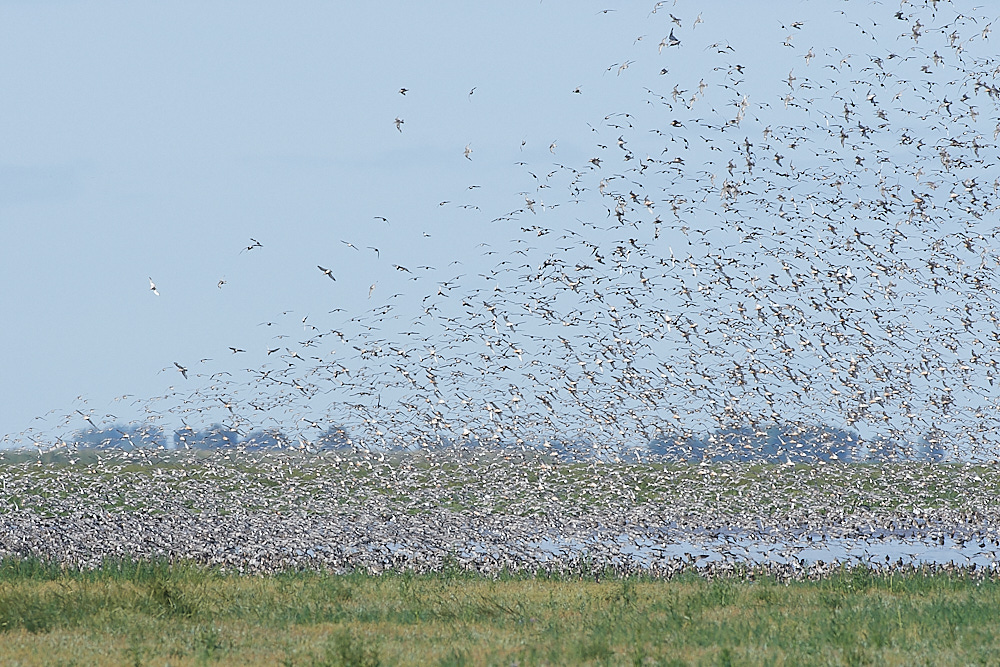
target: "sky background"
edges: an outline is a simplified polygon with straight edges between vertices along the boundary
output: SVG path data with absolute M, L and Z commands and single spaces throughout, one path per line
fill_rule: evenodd
M 311 325 L 340 328 L 391 299 L 420 299 L 444 280 L 478 273 L 484 243 L 501 246 L 512 238 L 512 221 L 497 219 L 522 207 L 541 175 L 561 164 L 582 165 L 619 135 L 614 114 L 628 113 L 650 126 L 666 126 L 671 118 L 649 103 L 650 89 L 665 96 L 679 79 L 690 90 L 722 66 L 743 62 L 756 100 L 780 107 L 789 71 L 806 72 L 804 56 L 813 43 L 862 54 L 869 46 L 855 24 L 886 10 L 861 3 L 787 2 L 768 3 L 714 2 L 639 3 L 542 1 L 499 3 L 170 2 L 0 2 L 0 123 L 6 129 L 0 152 L 0 346 L 0 431 L 11 443 L 50 429 L 80 428 L 75 410 L 97 414 L 103 423 L 139 419 L 149 401 L 182 385 L 174 361 L 205 375 L 259 366 L 272 348 Z M 553 192 L 559 224 L 575 226 L 582 216 Z M 672 30 L 682 44 L 658 47 Z M 332 269 L 335 283 L 318 271 L 317 265 Z

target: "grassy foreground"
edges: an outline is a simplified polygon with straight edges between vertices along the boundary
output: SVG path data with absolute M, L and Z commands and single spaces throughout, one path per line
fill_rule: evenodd
M 192 565 L 116 563 L 91 572 L 66 571 L 37 561 L 7 560 L 0 562 L 0 663 L 7 665 L 146 665 L 380 665 L 545 664 L 726 665 L 996 664 L 1000 649 L 1000 581 L 978 581 L 960 574 L 879 575 L 858 569 L 818 581 L 781 583 L 768 579 L 707 581 L 691 573 L 669 581 L 645 579 L 564 580 L 518 577 L 490 580 L 456 571 L 432 575 L 334 575 L 293 571 L 272 577 L 238 576 Z

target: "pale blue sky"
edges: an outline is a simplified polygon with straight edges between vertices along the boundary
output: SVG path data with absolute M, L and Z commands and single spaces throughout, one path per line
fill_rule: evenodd
M 183 386 L 173 361 L 204 375 L 256 367 L 268 361 L 266 350 L 289 342 L 274 335 L 302 336 L 303 323 L 343 329 L 399 292 L 411 306 L 445 280 L 481 271 L 483 242 L 500 247 L 516 235 L 518 223 L 493 220 L 525 205 L 525 192 L 542 202 L 535 179 L 563 164 L 579 168 L 622 135 L 611 114 L 629 113 L 636 127 L 666 128 L 674 116 L 650 103 L 651 91 L 666 97 L 677 82 L 690 96 L 700 80 L 712 83 L 705 99 L 682 110 L 685 121 L 710 112 L 732 116 L 720 71 L 739 63 L 757 115 L 780 111 L 789 73 L 820 79 L 824 63 L 837 62 L 832 45 L 862 61 L 874 48 L 853 24 L 893 13 L 864 3 L 666 2 L 653 14 L 654 3 L 545 2 L 508 3 L 0 2 L 0 126 L 6 128 L 0 154 L 0 296 L 3 399 L 0 405 L 0 433 L 18 435 L 61 428 L 61 418 L 77 409 L 126 421 L 141 418 L 151 399 Z M 593 200 L 572 208 L 564 189 L 551 191 L 556 225 L 568 229 L 595 212 Z M 657 152 L 665 142 L 632 127 L 643 152 Z M 898 38 L 909 26 L 901 23 L 881 30 Z M 681 45 L 658 47 L 673 30 Z M 316 265 L 331 268 L 338 281 L 326 280 Z M 773 124 L 764 116 L 748 133 Z M 901 53 L 915 45 L 897 38 Z M 815 44 L 816 61 L 804 58 Z
M 2 124 L 9 129 L 0 161 L 0 214 L 7 239 L 2 248 L 3 368 L 5 387 L 0 430 L 13 433 L 29 426 L 33 417 L 71 407 L 79 394 L 100 405 L 118 394 L 157 395 L 179 378 L 157 372 L 174 361 L 213 357 L 225 367 L 228 346 L 260 347 L 268 337 L 257 325 L 290 310 L 319 317 L 324 308 L 368 309 L 368 286 L 381 279 L 380 289 L 394 289 L 391 264 L 430 264 L 443 253 L 462 256 L 489 231 L 486 216 L 461 216 L 436 204 L 447 199 L 500 206 L 516 199 L 520 141 L 531 156 L 558 138 L 568 153 L 586 136 L 584 122 L 604 114 L 602 66 L 623 41 L 602 33 L 602 18 L 580 5 L 435 3 L 419 8 L 412 3 L 151 3 L 63 2 L 0 4 Z M 316 264 L 333 267 L 338 283 L 317 280 Z M 265 247 L 241 254 L 253 236 Z M 159 299 L 148 290 L 147 275 L 158 284 Z M 339 242 L 343 238 L 365 250 L 358 254 Z M 447 232 L 447 243 L 421 236 Z M 588 95 L 572 95 L 576 85 L 586 85 Z M 397 115 L 406 121 L 400 134 L 393 124 Z M 471 163 L 462 154 L 471 142 Z

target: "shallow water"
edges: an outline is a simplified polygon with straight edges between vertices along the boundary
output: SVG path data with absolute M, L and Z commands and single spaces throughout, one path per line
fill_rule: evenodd
M 973 539 L 913 535 L 898 535 L 831 537 L 808 533 L 791 538 L 732 531 L 716 537 L 707 535 L 683 537 L 675 533 L 660 539 L 621 533 L 612 542 L 571 538 L 549 538 L 516 545 L 515 551 L 531 553 L 534 559 L 542 563 L 588 558 L 597 551 L 611 556 L 611 562 L 628 563 L 644 569 L 681 560 L 700 567 L 712 564 L 783 565 L 824 565 L 835 564 L 902 567 L 926 564 L 995 569 L 1000 565 L 1000 545 L 995 538 L 979 536 Z M 504 549 L 495 544 L 475 544 L 466 548 L 462 555 L 468 558 L 502 557 Z
M 722 561 L 758 564 L 823 563 L 847 563 L 873 565 L 899 564 L 910 565 L 928 564 L 987 567 L 997 562 L 997 544 L 963 543 L 948 538 L 943 545 L 934 540 L 908 540 L 896 537 L 880 539 L 872 538 L 828 538 L 822 541 L 800 539 L 774 542 L 757 540 L 750 537 L 731 537 L 725 540 L 705 541 L 681 541 L 655 545 L 651 540 L 638 544 L 622 535 L 623 552 L 651 564 L 658 558 L 695 558 L 702 564 Z

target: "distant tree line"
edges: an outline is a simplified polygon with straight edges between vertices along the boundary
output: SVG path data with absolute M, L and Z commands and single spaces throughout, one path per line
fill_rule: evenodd
M 244 436 L 234 429 L 221 424 L 214 424 L 202 429 L 195 429 L 188 426 L 174 431 L 172 439 L 168 441 L 161 427 L 145 424 L 115 425 L 109 427 L 84 429 L 76 432 L 71 444 L 82 448 L 131 450 L 141 448 L 212 450 L 238 447 L 247 450 L 261 450 L 297 448 L 304 444 L 318 450 L 335 450 L 350 449 L 353 441 L 347 429 L 341 426 L 331 426 L 309 443 L 303 443 L 287 436 L 278 429 L 267 429 L 255 430 Z
M 742 427 L 717 430 L 702 436 L 687 436 L 666 431 L 648 443 L 644 453 L 667 461 L 712 462 L 735 461 L 777 463 L 898 461 L 942 461 L 947 459 L 946 434 L 936 428 L 929 431 L 914 446 L 886 438 L 864 440 L 855 432 L 822 425 L 775 424 L 765 427 Z M 233 448 L 255 451 L 307 447 L 314 450 L 349 450 L 356 444 L 346 427 L 333 425 L 309 442 L 291 438 L 277 428 L 254 430 L 244 436 L 231 427 L 216 423 L 198 430 L 188 426 L 174 431 L 169 442 L 160 427 L 146 424 L 117 425 L 79 430 L 71 443 L 83 448 L 132 450 L 138 448 L 209 450 Z M 551 454 L 563 460 L 583 460 L 608 457 L 598 442 L 552 439 L 522 444 L 523 448 Z M 458 441 L 441 436 L 429 449 L 478 449 L 503 446 L 498 443 L 486 443 L 465 439 Z M 643 450 L 623 450 L 614 454 L 616 459 L 634 462 Z
M 773 463 L 911 461 L 942 461 L 948 458 L 944 432 L 932 429 L 915 444 L 906 444 L 884 437 L 864 440 L 855 432 L 823 425 L 773 424 L 765 427 L 742 427 L 716 430 L 707 435 L 695 437 L 666 433 L 652 440 L 649 445 L 650 453 L 668 460 L 685 461 L 757 461 Z
M 103 428 L 91 428 L 77 431 L 71 443 L 81 448 L 110 449 L 122 449 L 128 451 L 138 448 L 166 448 L 166 440 L 163 431 L 160 427 L 146 424 L 133 424 L 127 425 L 116 424 Z

